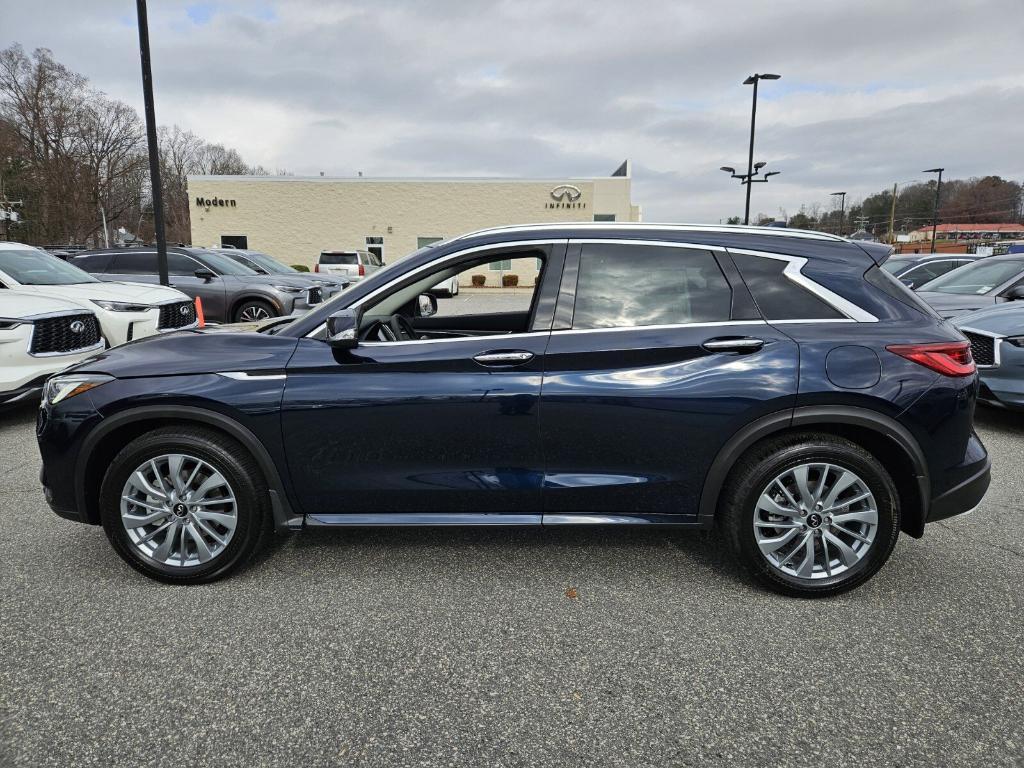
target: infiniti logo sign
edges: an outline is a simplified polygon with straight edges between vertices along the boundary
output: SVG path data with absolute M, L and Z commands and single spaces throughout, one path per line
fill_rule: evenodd
M 75 320 L 70 323 L 69 328 L 73 333 L 80 333 L 84 332 L 86 327 L 84 322 L 80 320 Z
M 550 192 L 550 197 L 556 202 L 550 202 L 546 203 L 545 208 L 550 209 L 586 209 L 586 203 L 581 201 L 583 193 L 579 187 L 569 184 L 564 184 L 554 187 Z

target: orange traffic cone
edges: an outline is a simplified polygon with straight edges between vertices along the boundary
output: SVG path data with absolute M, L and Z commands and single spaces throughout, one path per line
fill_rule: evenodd
M 201 298 L 197 296 L 194 301 L 198 323 L 198 328 L 205 328 L 205 320 L 203 311 Z

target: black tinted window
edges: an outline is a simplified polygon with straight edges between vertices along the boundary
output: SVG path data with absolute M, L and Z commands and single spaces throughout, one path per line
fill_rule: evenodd
M 111 254 L 90 254 L 72 257 L 68 262 L 81 269 L 89 273 L 98 274 L 103 273 L 111 261 Z
M 573 319 L 573 328 L 627 327 L 730 320 L 731 290 L 714 257 L 710 252 L 659 246 L 611 244 L 586 244 L 582 251 Z
M 353 252 L 351 253 L 321 253 L 319 263 L 327 265 L 353 265 L 357 264 L 357 254 Z
M 153 252 L 128 251 L 115 254 L 107 270 L 108 273 L 119 274 L 157 274 L 157 254 Z
M 195 274 L 193 273 L 202 266 L 190 258 L 182 254 L 176 253 L 167 253 L 168 265 L 168 275 L 190 276 Z
M 733 258 L 763 316 L 769 320 L 814 319 L 842 319 L 844 315 L 816 296 L 784 275 L 783 271 L 787 265 L 786 261 L 763 257 L 735 254 Z

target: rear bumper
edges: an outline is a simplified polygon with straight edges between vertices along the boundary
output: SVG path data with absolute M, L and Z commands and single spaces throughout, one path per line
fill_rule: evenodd
M 930 506 L 926 522 L 931 523 L 973 511 L 980 503 L 990 485 L 991 463 L 986 455 L 980 468 L 972 475 L 940 496 L 933 499 Z

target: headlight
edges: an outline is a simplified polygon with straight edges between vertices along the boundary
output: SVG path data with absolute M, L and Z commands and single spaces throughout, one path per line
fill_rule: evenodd
M 152 307 L 145 304 L 92 299 L 91 302 L 106 310 L 117 312 L 144 312 Z
M 287 293 L 292 293 L 294 294 L 303 293 L 308 289 L 293 286 L 283 285 L 274 285 L 273 287 L 278 290 Z
M 53 405 L 113 380 L 111 376 L 100 374 L 70 374 L 51 377 L 44 386 L 42 401 L 44 405 Z
M 1024 336 L 1018 335 L 1019 336 L 1005 337 L 1004 341 L 1014 346 L 1024 348 Z

